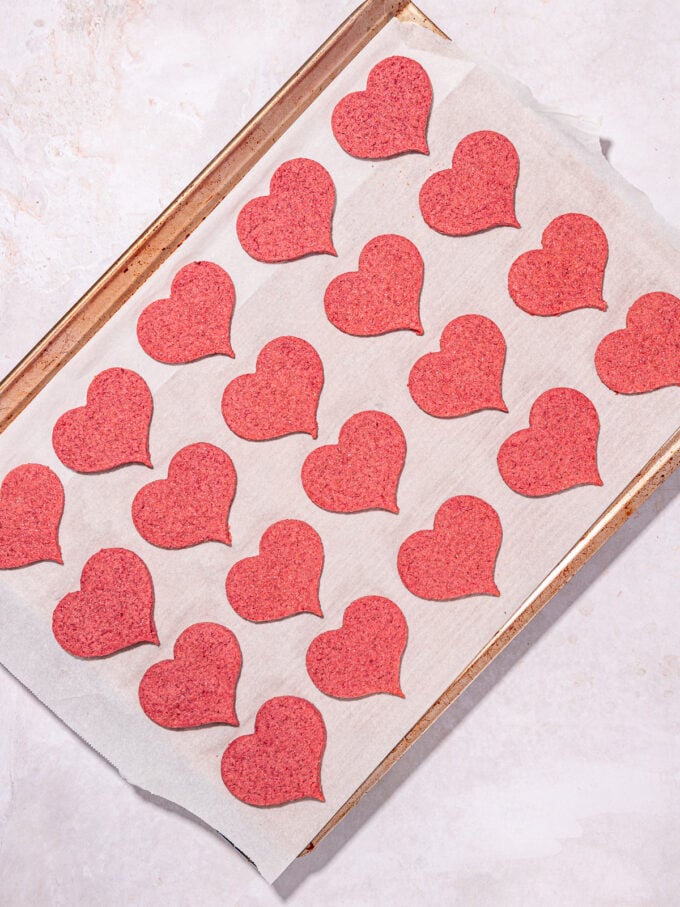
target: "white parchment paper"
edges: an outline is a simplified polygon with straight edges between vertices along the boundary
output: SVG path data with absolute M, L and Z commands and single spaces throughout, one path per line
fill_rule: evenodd
M 676 387 L 637 397 L 616 396 L 599 382 L 592 359 L 600 338 L 624 325 L 627 308 L 640 294 L 658 290 L 680 294 L 680 254 L 631 189 L 595 154 L 432 33 L 394 21 L 373 40 L 213 213 L 105 327 L 70 361 L 0 438 L 0 475 L 26 461 L 48 464 L 61 477 L 67 495 L 60 535 L 65 565 L 46 563 L 0 573 L 0 660 L 75 731 L 112 762 L 129 781 L 188 809 L 235 843 L 270 881 L 277 877 L 517 608 L 680 423 L 679 393 Z M 239 803 L 222 785 L 219 768 L 222 751 L 235 736 L 251 732 L 256 711 L 266 699 L 279 694 L 303 695 L 321 708 L 329 734 L 322 775 L 326 800 L 262 810 Z M 82 565 L 101 547 L 127 546 L 142 556 L 153 574 L 160 649 L 147 645 L 100 660 L 76 660 L 60 649 L 51 634 L 51 611 L 62 596 L 78 587 Z M 137 685 L 148 665 L 171 655 L 175 638 L 188 624 L 204 620 L 222 622 L 237 634 L 245 659 L 236 699 L 241 726 L 172 732 L 154 725 L 138 707 Z M 564 385 L 578 388 L 594 401 L 600 417 L 599 467 L 605 484 L 534 501 L 515 494 L 500 480 L 495 453 L 506 436 L 527 425 L 530 405 L 543 390 Z M 495 574 L 502 595 L 434 604 L 415 598 L 401 584 L 395 564 L 399 545 L 412 531 L 430 527 L 439 504 L 455 494 L 478 494 L 497 509 L 505 532 Z M 147 544 L 134 530 L 129 505 L 142 484 L 165 476 L 169 460 L 182 445 L 208 440 L 229 452 L 238 473 L 238 487 L 230 518 L 233 546 L 210 543 L 182 551 L 164 551 Z M 342 422 L 359 410 L 374 408 L 394 415 L 406 433 L 408 449 L 398 497 L 401 513 L 330 514 L 315 507 L 302 490 L 299 467 L 316 445 L 335 442 Z M 268 340 L 288 333 L 313 343 L 324 363 L 325 383 L 319 407 L 319 439 L 296 436 L 264 443 L 248 443 L 231 434 L 220 415 L 221 394 L 231 377 L 253 370 L 256 353 Z M 50 446 L 52 425 L 62 411 L 82 404 L 94 374 L 113 365 L 134 369 L 146 379 L 155 397 L 150 442 L 154 471 L 135 465 L 97 476 L 78 476 L 61 465 Z M 418 208 L 418 190 L 429 174 L 449 166 L 453 148 L 464 135 L 481 128 L 501 131 L 515 143 L 521 162 L 516 208 L 522 230 L 500 229 L 462 239 L 440 236 L 425 225 Z M 434 103 L 428 134 L 431 153 L 371 163 L 352 159 L 336 144 L 330 129 L 330 112 L 343 94 L 362 87 L 373 64 L 395 52 L 421 61 L 434 84 Z M 305 673 L 305 651 L 315 634 L 340 626 L 342 612 L 353 599 L 368 594 L 387 595 L 400 605 L 409 623 L 409 640 L 402 667 L 403 700 L 383 695 L 345 703 L 321 695 Z M 235 216 L 246 201 L 267 191 L 270 176 L 280 163 L 298 155 L 314 158 L 330 171 L 338 191 L 333 235 L 339 258 L 316 256 L 276 266 L 254 262 L 242 251 L 235 234 Z M 532 318 L 519 310 L 507 295 L 507 269 L 520 252 L 540 246 L 541 233 L 553 216 L 572 211 L 590 214 L 604 227 L 611 247 L 603 291 L 609 311 L 584 310 L 555 318 Z M 328 323 L 322 306 L 325 287 L 336 274 L 356 269 L 360 250 L 375 234 L 400 232 L 416 243 L 426 263 L 421 312 L 425 336 L 402 332 L 370 339 L 345 336 Z M 452 318 L 465 313 L 487 314 L 502 328 L 508 347 L 503 393 L 510 413 L 486 412 L 455 420 L 435 420 L 415 407 L 405 384 L 414 360 L 437 347 L 441 331 Z M 223 588 L 233 562 L 255 553 L 264 528 L 283 517 L 308 520 L 323 537 L 326 555 L 320 593 L 325 619 L 306 614 L 269 625 L 251 625 L 232 612 Z M 135 321 L 149 301 L 167 296 L 174 272 L 197 258 L 215 261 L 232 275 L 238 296 L 231 337 L 237 359 L 215 357 L 176 368 L 147 358 L 136 342 Z

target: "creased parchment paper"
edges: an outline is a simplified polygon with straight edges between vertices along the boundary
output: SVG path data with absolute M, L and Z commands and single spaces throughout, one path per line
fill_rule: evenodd
M 370 43 L 216 210 L 105 327 L 66 365 L 0 438 L 0 473 L 27 461 L 48 464 L 64 481 L 66 504 L 60 535 L 65 565 L 46 563 L 0 573 L 0 659 L 18 678 L 131 782 L 188 809 L 233 842 L 270 882 L 277 877 L 511 615 L 680 423 L 679 392 L 676 387 L 637 397 L 616 396 L 599 382 L 592 359 L 602 336 L 624 325 L 627 308 L 640 294 L 658 290 L 680 294 L 680 255 L 632 192 L 600 157 L 555 126 L 502 83 L 461 56 L 451 45 L 423 29 L 393 22 Z M 220 756 L 233 737 L 252 731 L 255 712 L 266 699 L 282 693 L 306 697 L 321 709 L 329 732 L 322 773 L 325 800 L 262 810 L 240 803 L 227 792 L 220 777 Z M 146 645 L 100 660 L 77 660 L 60 649 L 51 633 L 51 611 L 63 595 L 78 588 L 81 566 L 97 549 L 127 546 L 143 557 L 153 575 L 160 649 Z M 208 620 L 224 623 L 237 634 L 245 659 L 236 699 L 241 728 L 221 727 L 175 732 L 155 726 L 138 706 L 137 685 L 148 665 L 170 656 L 176 636 L 190 623 Z M 599 462 L 604 487 L 583 487 L 541 500 L 519 497 L 502 482 L 495 464 L 498 447 L 512 432 L 526 426 L 533 399 L 550 387 L 567 385 L 588 394 L 601 419 Z M 475 597 L 443 604 L 411 597 L 400 581 L 395 564 L 399 545 L 412 531 L 430 527 L 439 504 L 456 493 L 478 495 L 496 507 L 503 524 L 503 541 L 495 572 L 501 598 Z M 169 460 L 182 445 L 208 441 L 228 451 L 238 472 L 238 486 L 230 518 L 233 546 L 210 543 L 178 552 L 153 548 L 136 533 L 129 514 L 132 498 L 144 483 L 165 476 Z M 306 454 L 319 444 L 335 443 L 341 423 L 358 410 L 375 408 L 394 415 L 406 433 L 408 449 L 398 495 L 401 513 L 330 514 L 315 507 L 302 490 L 299 471 Z M 255 354 L 269 339 L 288 334 L 304 337 L 319 350 L 325 369 L 317 442 L 303 435 L 251 444 L 232 435 L 221 418 L 220 397 L 230 378 L 254 369 Z M 113 365 L 134 369 L 146 379 L 155 397 L 150 443 L 154 470 L 132 465 L 97 477 L 76 475 L 61 465 L 50 446 L 51 427 L 62 411 L 82 404 L 94 374 Z M 462 239 L 441 236 L 426 226 L 418 210 L 418 190 L 429 174 L 449 166 L 453 149 L 462 136 L 481 128 L 501 131 L 515 143 L 521 162 L 516 208 L 522 230 L 500 229 Z M 394 52 L 411 56 L 425 65 L 435 95 L 428 134 L 431 153 L 371 163 L 350 158 L 334 141 L 330 128 L 331 110 L 344 93 L 363 87 L 370 67 Z M 344 703 L 316 691 L 305 670 L 305 651 L 315 634 L 339 626 L 344 608 L 355 598 L 376 593 L 396 601 L 408 619 L 409 638 L 402 669 L 404 700 L 384 695 Z M 296 156 L 309 156 L 328 168 L 338 191 L 333 235 L 339 258 L 321 255 L 275 266 L 255 262 L 242 251 L 235 234 L 235 216 L 247 199 L 267 192 L 269 178 L 279 163 Z M 590 214 L 604 227 L 611 247 L 603 291 L 609 311 L 584 310 L 553 318 L 532 318 L 513 305 L 506 288 L 507 271 L 518 253 L 540 246 L 541 233 L 553 216 L 572 211 Z M 426 263 L 421 306 L 424 337 L 406 331 L 372 339 L 345 336 L 328 323 L 322 306 L 325 287 L 336 274 L 356 269 L 360 249 L 375 234 L 400 232 L 416 243 Z M 440 332 L 451 319 L 465 313 L 480 313 L 497 321 L 508 343 L 503 392 L 510 413 L 485 412 L 454 420 L 436 420 L 417 408 L 406 390 L 411 364 L 425 352 L 437 349 Z M 225 599 L 224 580 L 232 563 L 255 553 L 264 528 L 282 518 L 306 519 L 320 532 L 327 552 L 320 590 L 325 619 L 306 614 L 273 624 L 255 625 L 238 618 Z M 149 301 L 167 296 L 172 276 L 181 266 L 200 258 L 215 261 L 231 274 L 238 294 L 231 338 L 237 359 L 215 357 L 177 368 L 147 358 L 136 341 L 135 320 Z M 445 795 L 455 797 L 456 778 Z

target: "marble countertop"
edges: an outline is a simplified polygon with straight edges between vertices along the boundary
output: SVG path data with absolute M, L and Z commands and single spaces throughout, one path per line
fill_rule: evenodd
M 0 681 L 0 902 L 13 905 L 119 904 L 343 905 L 676 905 L 680 876 L 675 844 L 680 838 L 680 472 L 671 478 L 552 602 L 320 846 L 269 887 L 238 854 L 202 824 L 134 789 L 2 669 Z M 3 4 L 0 61 L 0 276 L 0 371 L 7 372 L 352 9 L 354 0 L 221 0 L 26 0 Z M 426 12 L 470 55 L 491 63 L 527 84 L 542 104 L 598 120 L 607 158 L 624 176 L 648 195 L 661 215 L 680 228 L 680 141 L 680 19 L 676 0 L 599 0 L 456 0 L 426 0 Z

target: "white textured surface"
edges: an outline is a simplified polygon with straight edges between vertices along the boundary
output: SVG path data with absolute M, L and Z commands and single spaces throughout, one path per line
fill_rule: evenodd
M 213 833 L 142 798 L 7 676 L 2 674 L 0 760 L 0 881 L 6 903 L 275 903 L 286 897 L 293 903 L 442 903 L 672 904 L 680 883 L 673 846 L 680 832 L 678 757 L 680 650 L 677 611 L 679 480 L 674 478 L 554 602 L 313 855 L 298 863 L 271 889 Z M 352 4 L 204 3 L 177 2 L 162 4 L 34 2 L 14 6 L 5 0 L 2 54 L 3 124 L 0 139 L 3 275 L 1 368 L 9 368 L 320 41 Z M 659 210 L 680 226 L 678 187 L 672 181 L 680 168 L 680 148 L 674 134 L 680 95 L 680 36 L 675 3 L 620 4 L 546 3 L 451 3 L 430 1 L 427 12 L 468 52 L 489 59 L 528 84 L 543 103 L 601 117 L 613 164 L 650 195 Z

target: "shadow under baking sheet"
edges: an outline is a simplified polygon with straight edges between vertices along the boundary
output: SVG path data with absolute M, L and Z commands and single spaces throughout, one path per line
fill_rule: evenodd
M 615 534 L 579 571 L 530 622 L 521 633 L 463 692 L 426 733 L 420 736 L 406 752 L 316 848 L 290 865 L 273 886 L 282 900 L 287 901 L 306 879 L 330 863 L 348 840 L 361 829 L 411 774 L 467 717 L 474 709 L 553 626 L 579 598 L 625 551 L 638 535 L 645 530 L 680 493 L 680 470 L 678 470 L 645 502 Z

